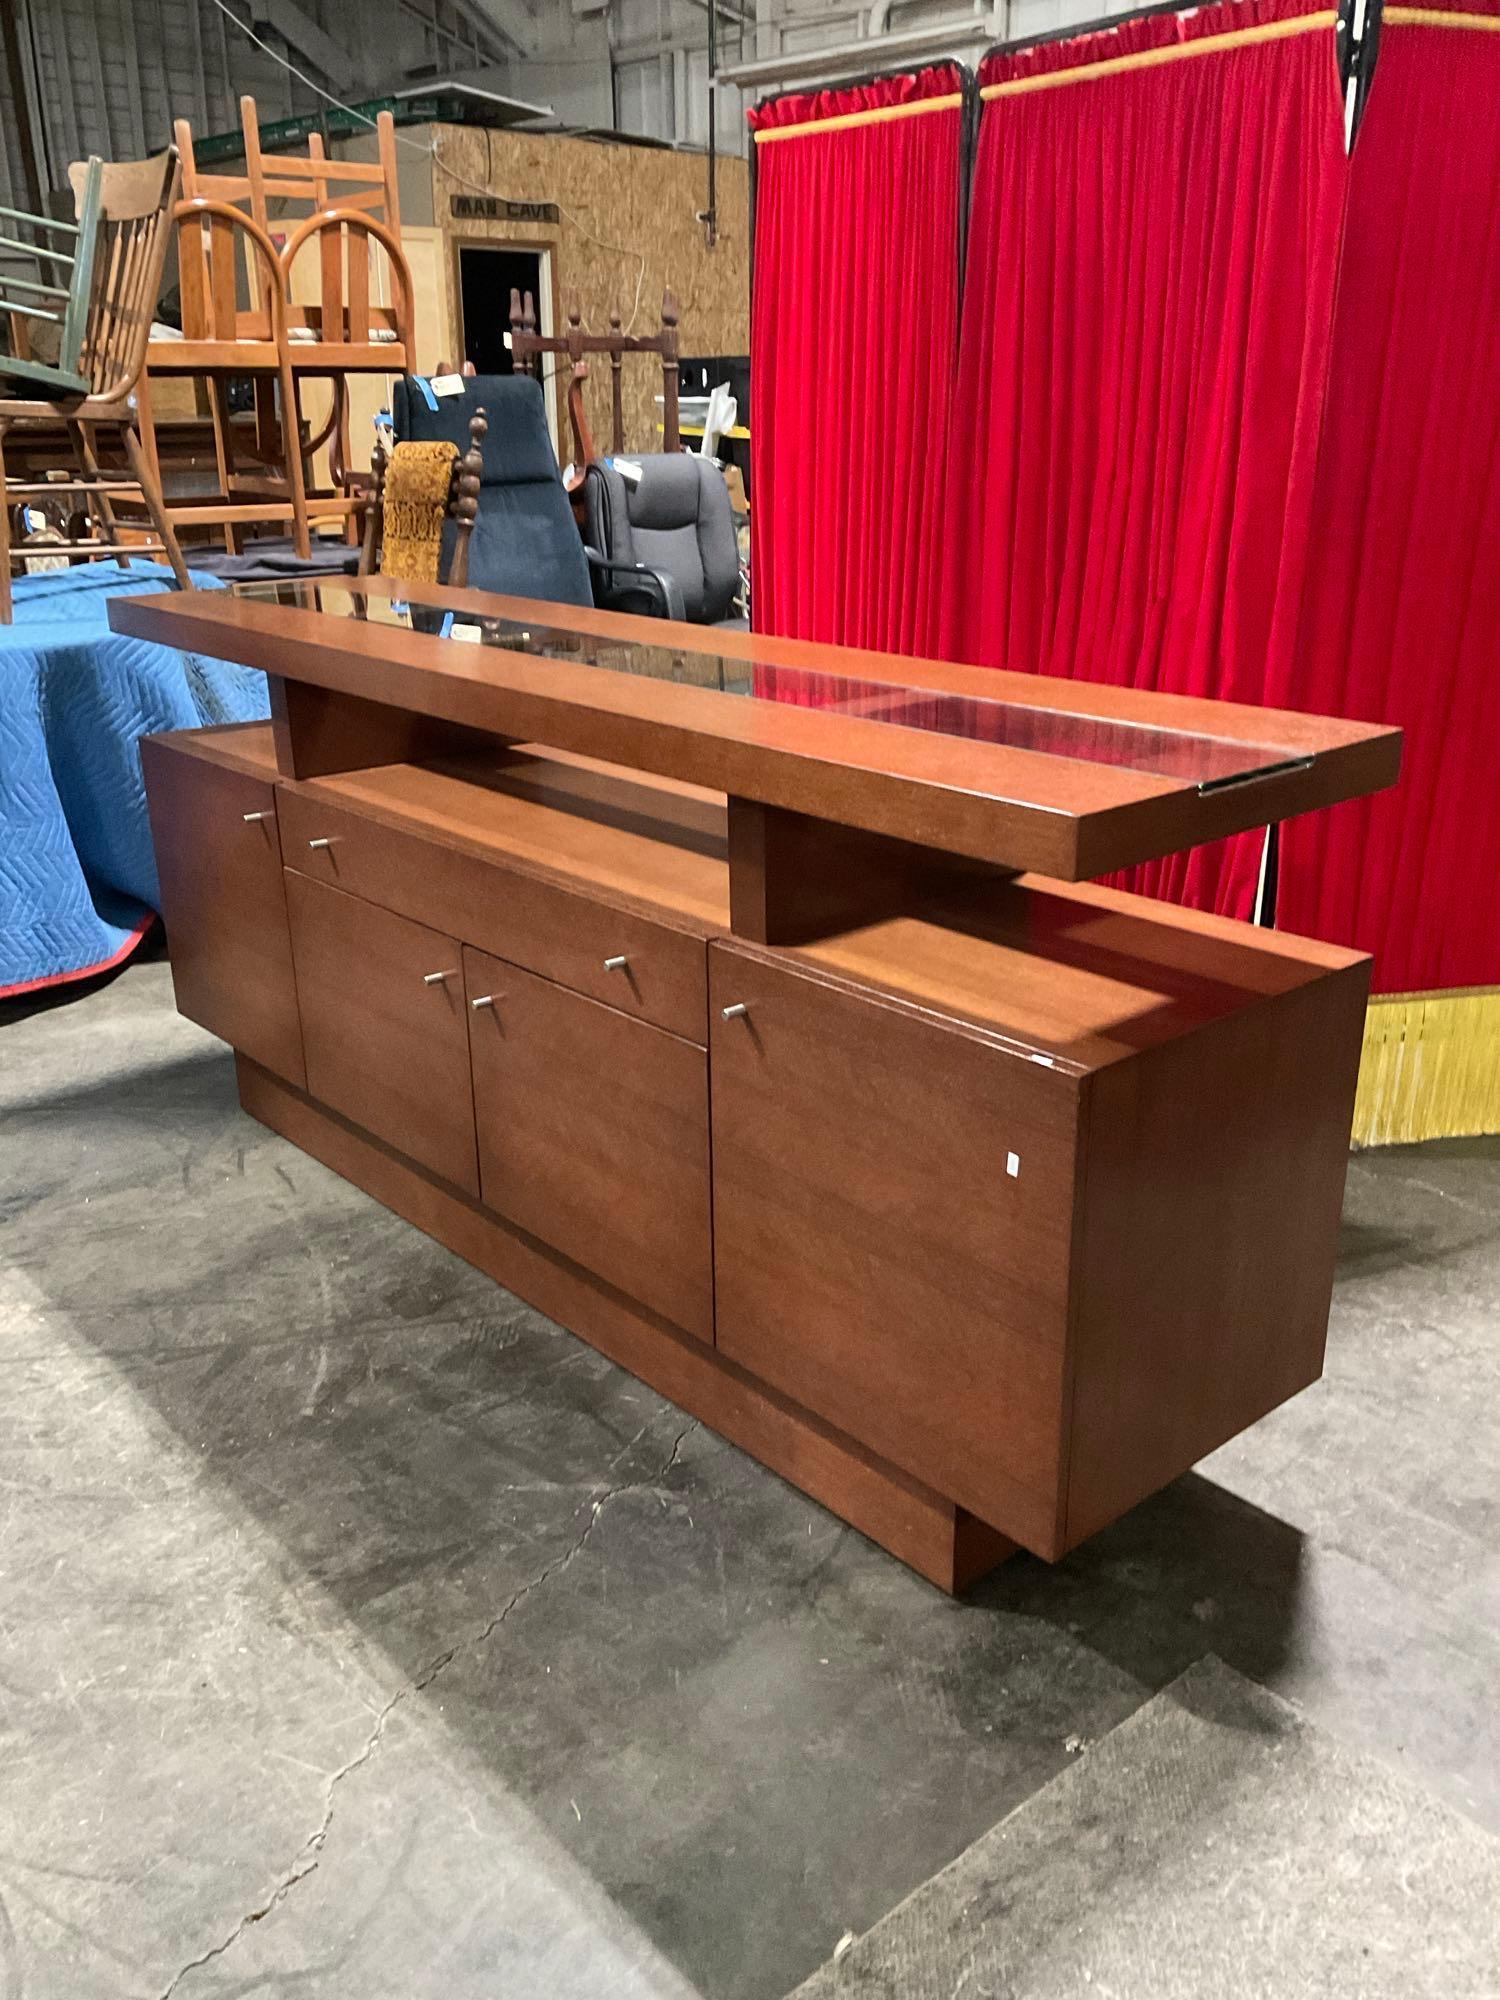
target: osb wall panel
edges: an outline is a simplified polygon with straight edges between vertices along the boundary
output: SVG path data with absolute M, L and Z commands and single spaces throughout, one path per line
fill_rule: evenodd
M 436 126 L 433 168 L 433 215 L 447 239 L 448 322 L 457 335 L 460 319 L 455 244 L 461 240 L 545 245 L 553 248 L 554 332 L 561 332 L 569 295 L 576 294 L 587 329 L 605 332 L 612 308 L 628 324 L 641 277 L 635 332 L 656 332 L 664 286 L 670 285 L 679 301 L 680 351 L 686 355 L 748 353 L 749 196 L 747 162 L 727 157 L 718 163 L 718 240 L 710 251 L 696 214 L 706 205 L 707 162 L 704 156 L 550 135 Z M 660 363 L 654 356 L 626 357 L 623 378 L 626 449 L 659 450 Z M 559 223 L 542 224 L 452 218 L 450 197 L 479 191 L 514 200 L 556 202 L 561 212 Z M 590 423 L 601 449 L 609 440 L 609 361 L 593 357 L 587 393 Z M 563 457 L 570 449 L 565 417 L 559 402 Z M 563 359 L 556 388 L 565 389 L 567 362 Z

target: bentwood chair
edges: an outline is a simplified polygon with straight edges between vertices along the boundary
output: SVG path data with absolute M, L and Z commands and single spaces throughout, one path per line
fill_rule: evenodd
M 217 496 L 203 496 L 193 515 L 199 526 L 222 532 L 229 551 L 239 552 L 244 528 L 289 521 L 298 555 L 309 556 L 308 521 L 338 522 L 352 541 L 368 478 L 353 470 L 349 382 L 352 376 L 387 378 L 405 373 L 412 360 L 413 283 L 401 244 L 394 122 L 386 111 L 375 119 L 379 163 L 329 159 L 319 134 L 310 135 L 307 155 L 262 154 L 255 100 L 241 98 L 244 171 L 204 171 L 197 164 L 189 121 L 177 119 L 173 130 L 183 166 L 181 218 L 210 214 L 218 219 L 217 240 L 190 244 L 183 270 L 182 340 L 154 340 L 142 389 L 142 434 L 148 453 L 157 451 L 151 383 L 161 377 L 196 377 L 208 390 L 221 487 Z M 228 384 L 248 375 L 254 392 L 254 425 L 230 424 Z M 326 383 L 326 415 L 304 421 L 305 386 Z M 267 337 L 275 338 L 285 362 L 284 370 L 267 358 Z M 317 485 L 313 466 L 326 451 L 329 484 Z M 237 365 L 254 354 L 254 369 Z
M 107 164 L 92 159 L 69 168 L 77 216 L 68 301 L 61 314 L 61 342 L 56 365 L 22 355 L 0 357 L 0 621 L 10 622 L 12 564 L 23 559 L 12 546 L 11 507 L 32 497 L 80 494 L 89 538 L 52 546 L 52 554 L 127 557 L 147 553 L 165 554 L 180 587 L 188 587 L 187 571 L 163 507 L 159 482 L 142 454 L 132 397 L 142 371 L 167 245 L 168 219 L 179 179 L 176 150 L 140 162 Z M 129 469 L 124 475 L 103 474 L 97 454 L 97 435 L 114 431 Z M 120 501 L 143 507 L 147 518 L 138 529 L 118 508 Z M 6 461 L 45 475 L 8 482 Z M 60 470 L 58 450 L 70 452 L 77 475 Z M 76 359 L 68 345 L 77 334 Z

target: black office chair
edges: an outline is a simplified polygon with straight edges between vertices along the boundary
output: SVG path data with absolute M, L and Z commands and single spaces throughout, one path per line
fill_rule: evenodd
M 673 580 L 684 608 L 675 614 L 697 623 L 744 629 L 748 622 L 739 610 L 740 566 L 732 506 L 723 475 L 710 459 L 681 453 L 659 454 L 590 463 L 585 480 L 586 530 L 588 543 L 616 563 L 632 567 L 643 564 Z
M 681 595 L 671 578 L 646 567 L 585 549 L 576 527 L 548 432 L 541 386 L 527 375 L 466 377 L 461 394 L 438 396 L 424 378 L 400 378 L 395 385 L 392 414 L 396 441 L 447 439 L 463 454 L 470 447 L 470 417 L 481 407 L 487 415 L 478 510 L 468 551 L 467 583 L 475 589 L 583 606 L 597 604 L 664 617 L 683 617 Z M 457 526 L 451 519 L 444 527 L 441 574 L 449 575 Z

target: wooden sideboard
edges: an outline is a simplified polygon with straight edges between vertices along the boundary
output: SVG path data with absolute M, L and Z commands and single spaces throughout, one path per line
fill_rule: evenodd
M 272 670 L 274 724 L 180 733 L 142 745 L 179 1008 L 235 1047 L 244 1107 L 779 1472 L 949 1591 L 1020 1547 L 1054 1560 L 1320 1375 L 1369 971 L 1360 954 L 1022 870 L 1037 849 L 1063 874 L 1111 864 L 1198 821 L 1214 833 L 1391 781 L 1400 744 L 1394 732 L 1139 696 L 1000 677 L 1045 712 L 1236 741 L 1266 779 L 1211 784 L 741 696 L 701 683 L 705 659 L 743 681 L 734 659 L 694 631 L 434 589 L 433 604 L 495 627 L 479 646 L 407 630 L 373 581 L 358 615 L 228 594 L 116 600 L 118 625 Z M 976 671 L 746 639 L 747 671 L 817 672 L 964 696 Z

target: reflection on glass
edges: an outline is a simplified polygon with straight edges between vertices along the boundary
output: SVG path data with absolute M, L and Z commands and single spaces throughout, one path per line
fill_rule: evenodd
M 288 579 L 235 586 L 235 595 L 413 630 L 449 640 L 815 710 L 971 741 L 1122 768 L 1197 785 L 1202 790 L 1305 766 L 1313 759 L 1281 747 L 983 697 L 956 694 L 919 685 L 747 661 L 670 647 L 606 639 L 557 626 L 452 612 L 430 602 L 369 596 L 340 580 Z

